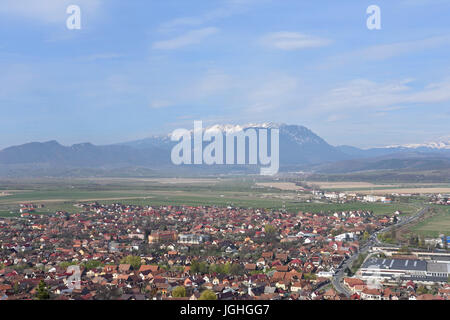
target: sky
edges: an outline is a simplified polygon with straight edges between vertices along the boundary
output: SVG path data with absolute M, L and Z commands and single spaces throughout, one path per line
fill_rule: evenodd
M 316 0 L 163 0 L 1 0 L 0 8 L 0 148 L 36 141 L 56 140 L 65 145 L 88 142 L 100 145 L 141 139 L 156 134 L 167 134 L 178 128 L 193 129 L 193 120 L 202 120 L 206 125 L 269 122 L 304 125 L 333 145 L 351 145 L 364 148 L 396 144 L 421 143 L 450 138 L 450 0 Z M 366 22 L 369 16 L 366 11 L 371 4 L 381 8 L 381 30 L 368 30 Z M 70 4 L 81 8 L 81 29 L 67 29 L 66 20 L 71 16 L 66 11 Z

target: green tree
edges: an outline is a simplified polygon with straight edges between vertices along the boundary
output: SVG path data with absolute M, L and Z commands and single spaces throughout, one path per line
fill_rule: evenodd
M 406 245 L 404 246 L 402 246 L 399 251 L 399 253 L 408 254 L 412 253 L 411 252 L 408 246 Z
M 50 295 L 49 290 L 44 281 L 45 280 L 41 280 L 38 286 L 36 297 L 39 300 L 46 300 L 50 299 Z
M 200 273 L 205 274 L 203 273 L 208 273 L 209 269 L 209 265 L 205 262 L 200 262 L 200 271 L 199 269 Z
M 363 235 L 363 240 L 366 241 L 369 239 L 370 235 L 366 230 Z
M 231 265 L 228 261 L 224 266 L 223 273 L 226 275 L 230 275 L 231 273 Z
M 201 273 L 208 273 L 210 270 L 211 266 L 210 266 L 205 262 L 200 262 L 197 260 L 193 260 L 191 263 L 191 267 L 190 269 L 192 274 Z M 216 272 L 218 272 L 217 270 Z
M 190 270 L 192 274 L 195 274 L 199 272 L 199 262 L 197 260 L 193 260 L 191 263 Z
M 429 293 L 429 290 L 424 286 L 419 286 L 417 289 L 417 293 L 420 294 L 425 294 Z
M 101 267 L 103 267 L 103 263 L 101 261 L 97 260 L 90 260 L 86 262 L 85 261 L 84 265 L 87 270 L 90 270 L 95 269 Z
M 13 286 L 14 293 L 17 294 L 18 294 L 20 290 L 19 283 L 17 282 L 15 282 Z
M 231 270 L 232 271 L 230 271 L 232 275 L 241 275 L 243 273 L 244 269 L 244 268 L 241 264 L 237 263 L 233 264 L 232 263 Z
M 264 231 L 266 235 L 271 236 L 269 235 L 274 235 L 276 233 L 276 229 L 273 225 L 269 224 L 266 224 L 264 227 Z
M 178 286 L 172 290 L 172 296 L 177 298 L 180 297 L 186 297 L 186 288 L 183 286 Z
M 265 240 L 272 243 L 276 241 L 277 231 L 276 227 L 270 224 L 266 224 L 264 227 L 265 236 Z
M 128 256 L 122 259 L 121 259 L 120 263 L 123 264 L 130 264 L 134 270 L 136 270 L 140 268 L 141 264 L 141 258 L 138 256 L 128 255 Z
M 213 291 L 210 290 L 206 290 L 202 292 L 199 298 L 199 300 L 217 300 L 217 296 L 216 295 Z
M 306 273 L 304 274 L 303 275 L 304 279 L 307 280 L 313 280 L 317 279 L 317 276 L 315 274 L 311 273 Z
M 59 265 L 61 268 L 66 269 L 70 266 L 74 265 L 78 265 L 78 263 L 77 262 L 67 261 L 63 261 L 65 262 L 61 262 Z

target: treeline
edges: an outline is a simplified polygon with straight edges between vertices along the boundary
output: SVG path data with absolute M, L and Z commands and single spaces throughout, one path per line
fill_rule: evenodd
M 210 264 L 206 262 L 202 261 L 192 260 L 190 268 L 190 272 L 194 274 L 199 273 L 204 274 L 211 273 L 215 273 L 223 275 L 241 275 L 244 273 L 244 269 L 243 265 L 236 263 L 232 263 L 228 262 L 224 264 Z

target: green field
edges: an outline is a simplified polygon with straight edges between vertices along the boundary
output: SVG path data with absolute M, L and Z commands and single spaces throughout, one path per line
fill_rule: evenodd
M 447 207 L 441 206 L 433 206 L 437 211 L 437 213 L 431 217 L 424 220 L 413 226 L 410 230 L 414 233 L 428 237 L 437 237 L 441 234 L 450 235 L 450 207 L 446 206 Z
M 0 180 L 0 191 L 9 193 L 0 197 L 0 216 L 11 216 L 18 215 L 19 203 L 43 203 L 46 207 L 38 210 L 43 214 L 50 213 L 60 210 L 74 213 L 80 209 L 73 206 L 77 203 L 97 201 L 104 203 L 120 202 L 129 204 L 159 206 L 164 205 L 188 205 L 231 206 L 249 208 L 283 209 L 293 212 L 301 211 L 320 212 L 329 212 L 355 210 L 369 210 L 377 214 L 391 214 L 397 210 L 407 213 L 413 213 L 416 209 L 416 205 L 412 203 L 395 203 L 391 204 L 373 203 L 359 203 L 355 202 L 345 204 L 305 202 L 309 194 L 298 194 L 293 190 L 282 191 L 277 189 L 262 187 L 255 187 L 255 178 L 236 178 L 232 179 L 179 180 L 135 179 L 117 179 L 41 180 L 6 182 Z

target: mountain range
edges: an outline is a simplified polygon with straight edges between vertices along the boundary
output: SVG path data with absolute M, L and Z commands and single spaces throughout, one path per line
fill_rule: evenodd
M 171 141 L 170 135 L 161 135 L 130 142 L 99 146 L 88 143 L 64 146 L 55 141 L 29 143 L 0 150 L 0 176 L 58 176 L 113 175 L 138 176 L 162 173 L 179 172 L 215 173 L 256 172 L 256 168 L 252 166 L 185 166 L 177 167 L 172 165 L 170 154 L 173 147 L 177 142 Z M 278 128 L 280 133 L 280 171 L 304 171 L 324 173 L 342 173 L 372 170 L 438 170 L 450 168 L 450 141 L 366 149 L 362 149 L 350 146 L 333 146 L 304 126 L 266 123 L 242 126 L 230 125 L 216 125 L 203 129 L 207 131 L 235 132 L 255 128 Z

